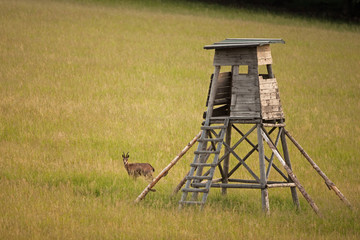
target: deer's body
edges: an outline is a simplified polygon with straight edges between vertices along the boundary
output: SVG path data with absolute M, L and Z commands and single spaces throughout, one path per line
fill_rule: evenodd
M 140 176 L 144 176 L 150 183 L 153 179 L 152 173 L 156 170 L 148 163 L 129 163 L 128 160 L 129 156 L 128 152 L 125 156 L 124 152 L 122 156 L 123 158 L 124 166 L 130 177 L 131 176 L 135 178 L 135 179 Z

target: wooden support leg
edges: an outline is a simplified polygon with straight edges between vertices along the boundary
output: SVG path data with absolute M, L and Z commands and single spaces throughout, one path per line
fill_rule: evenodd
M 228 182 L 229 164 L 229 160 L 230 156 L 229 152 L 230 152 L 226 147 L 225 152 L 225 154 L 227 154 L 226 158 L 224 159 L 223 166 L 223 170 L 224 176 L 222 180 L 222 183 L 227 184 Z M 231 136 L 232 124 L 229 124 L 229 125 L 227 129 L 225 143 L 229 146 L 231 146 Z M 227 188 L 222 188 L 222 194 L 225 195 L 227 194 Z
M 268 75 L 270 78 L 274 78 L 274 75 L 272 69 L 272 65 L 270 64 L 265 65 L 267 66 Z
M 284 128 L 282 132 L 281 130 L 281 141 L 283 150 L 284 158 L 284 159 L 286 163 L 292 171 L 292 169 L 289 154 L 286 140 L 284 130 Z M 297 209 L 300 210 L 300 204 L 297 193 L 296 188 L 297 187 L 291 187 L 290 189 L 291 191 L 293 202 Z M 291 181 L 290 175 L 289 178 Z M 291 182 L 293 182 L 292 180 Z M 280 129 L 279 130 L 280 132 Z
M 271 213 L 270 212 L 269 201 L 268 190 L 266 185 L 266 179 L 265 158 L 263 141 L 262 134 L 262 129 L 261 124 L 257 124 L 257 129 L 258 145 L 259 157 L 260 175 L 261 191 L 262 207 L 263 211 L 267 214 Z
M 325 182 L 329 189 L 330 189 L 334 190 L 335 194 L 350 208 L 352 208 L 352 206 L 348 200 L 346 198 L 340 191 L 332 181 L 326 176 L 324 172 L 322 172 L 320 168 L 317 165 L 310 157 L 295 139 L 291 136 L 289 132 L 284 129 L 284 132 L 298 149 L 301 153 L 308 161 L 312 166 L 325 181 Z
M 211 93 L 210 91 L 208 106 L 206 116 L 205 125 L 209 125 L 210 119 L 212 116 L 214 104 L 215 97 L 217 92 L 218 80 L 220 72 L 221 67 L 220 65 L 216 65 L 215 67 L 214 74 L 211 86 Z
M 304 197 L 308 202 L 316 214 L 321 217 L 321 213 L 320 213 L 319 209 L 308 193 L 305 190 L 303 186 L 302 186 L 297 178 L 290 168 L 288 166 L 284 160 L 281 156 L 279 152 L 268 136 L 265 130 L 261 130 L 260 133 L 263 137 L 265 141 L 266 141 L 270 148 L 283 166 L 287 172 L 289 176 L 293 181 L 296 185 L 297 187 Z

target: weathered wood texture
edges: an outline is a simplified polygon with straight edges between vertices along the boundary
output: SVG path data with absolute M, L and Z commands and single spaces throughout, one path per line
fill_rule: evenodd
M 175 196 L 180 190 L 186 182 L 189 179 L 187 179 L 190 173 L 190 170 L 185 176 L 179 183 L 175 188 L 173 191 L 172 196 Z M 210 156 L 210 154 L 207 154 L 205 158 L 202 162 L 207 162 L 207 161 Z M 212 145 L 210 145 L 207 149 L 207 151 L 211 151 L 210 150 L 214 149 Z M 207 140 L 201 139 L 196 140 L 199 142 L 205 141 Z M 199 166 L 191 166 L 196 168 Z M 221 139 L 218 140 L 221 141 Z
M 136 203 L 142 200 L 147 194 L 155 185 L 162 177 L 166 176 L 168 172 L 181 158 L 195 143 L 197 140 L 198 139 L 200 138 L 202 131 L 200 131 L 185 147 L 165 168 L 161 171 L 157 177 L 153 179 L 153 180 L 143 191 L 137 198 L 135 201 Z
M 269 214 L 270 210 L 269 201 L 268 189 L 266 187 L 265 188 L 267 179 L 266 180 L 265 165 L 265 159 L 263 141 L 261 134 L 262 133 L 261 124 L 257 124 L 257 130 L 258 144 L 259 158 L 260 178 L 260 183 L 262 187 L 261 191 L 262 203 L 262 207 L 263 211 L 267 214 Z
M 261 101 L 261 111 L 262 119 L 267 120 L 271 120 L 284 119 L 284 115 L 281 104 L 280 96 L 276 79 L 274 78 L 264 79 L 263 76 L 259 76 L 260 99 Z
M 214 66 L 221 66 L 228 65 L 232 66 L 232 72 L 227 72 L 219 73 L 217 81 L 217 86 L 216 93 L 213 104 L 214 106 L 221 105 L 221 107 L 214 109 L 211 117 L 228 116 L 240 119 L 254 119 L 275 120 L 284 119 L 284 114 L 282 109 L 278 87 L 276 80 L 273 76 L 271 65 L 272 61 L 270 45 L 261 45 L 263 46 L 241 48 L 225 49 L 215 49 Z M 258 74 L 258 65 L 266 65 L 269 71 L 269 75 L 263 76 Z M 249 72 L 245 73 L 239 73 L 239 66 L 246 65 Z M 210 87 L 207 102 L 208 107 L 210 97 L 211 87 Z M 213 85 L 213 76 L 210 85 Z
M 270 45 L 265 45 L 240 48 L 218 49 L 215 50 L 215 53 L 213 65 L 231 66 L 238 65 L 263 65 L 272 64 L 272 61 Z
M 233 74 L 232 87 L 232 96 L 230 110 L 230 117 L 236 117 L 240 119 L 259 119 L 261 116 L 260 98 L 259 93 L 259 89 L 258 72 L 257 65 L 253 65 L 248 67 L 248 74 Z
M 258 65 L 267 65 L 272 64 L 272 59 L 270 45 L 268 44 L 266 45 L 258 46 L 257 49 L 257 53 Z
M 214 101 L 214 106 L 219 105 L 226 104 L 230 104 L 231 96 L 231 78 L 232 80 L 231 72 L 223 72 L 219 74 L 217 90 Z M 212 74 L 208 93 L 208 97 L 206 102 L 206 106 L 208 106 L 210 93 L 211 91 L 211 87 L 213 79 L 213 75 Z
M 211 84 L 209 96 L 208 106 L 207 110 L 206 115 L 205 125 L 209 125 L 210 119 L 213 113 L 214 102 L 217 91 L 219 75 L 220 75 L 220 72 L 221 66 L 216 64 Z
M 281 142 L 284 156 L 284 160 L 291 170 L 292 168 L 290 159 L 290 155 L 289 153 L 287 144 L 285 134 L 285 127 L 284 129 L 283 127 L 279 129 L 281 136 Z M 296 189 L 295 185 L 294 187 L 291 187 L 291 191 L 293 202 L 297 209 L 300 210 L 300 204 L 296 190 Z M 290 180 L 291 180 L 290 176 L 289 179 Z
M 224 158 L 223 165 L 223 171 L 224 175 L 222 178 L 222 183 L 228 184 L 228 179 L 230 158 L 230 151 L 226 148 L 224 153 L 228 155 Z M 232 124 L 229 124 L 226 134 L 225 143 L 230 146 L 231 144 L 231 136 Z M 227 190 L 226 188 L 222 188 L 222 194 L 225 195 L 227 194 Z
M 266 141 L 270 148 L 283 166 L 291 179 L 307 201 L 317 215 L 321 217 L 322 216 L 319 210 L 319 209 L 308 193 L 306 192 L 304 188 L 300 183 L 296 176 L 290 168 L 286 163 L 275 146 L 272 142 L 271 140 L 264 129 L 262 129 L 261 134 L 265 141 Z
M 252 65 L 256 64 L 257 66 L 257 51 L 256 47 L 250 47 L 246 48 L 242 48 L 224 49 L 216 49 L 215 52 L 214 58 L 213 65 L 229 66 L 240 65 Z

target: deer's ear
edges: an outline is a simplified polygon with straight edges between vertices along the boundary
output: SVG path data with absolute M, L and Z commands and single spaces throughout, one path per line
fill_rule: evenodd
M 129 151 L 126 155 L 126 158 L 130 157 L 129 156 Z
M 122 157 L 125 158 L 125 155 L 123 151 Z

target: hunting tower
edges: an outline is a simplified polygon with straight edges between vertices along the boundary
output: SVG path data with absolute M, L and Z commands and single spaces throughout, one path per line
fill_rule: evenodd
M 272 70 L 272 60 L 270 44 L 279 43 L 286 43 L 281 39 L 245 39 L 231 38 L 203 47 L 208 50 L 215 49 L 213 64 L 216 68 L 212 75 L 206 104 L 207 110 L 204 114 L 205 120 L 201 128 L 202 132 L 193 162 L 190 169 L 180 202 L 180 206 L 187 204 L 205 204 L 210 188 L 222 188 L 222 193 L 226 194 L 227 188 L 248 188 L 261 190 L 262 206 L 265 211 L 269 211 L 268 189 L 276 187 L 290 187 L 295 206 L 299 206 L 297 194 L 294 181 L 277 167 L 273 162 L 274 155 L 279 154 L 276 147 L 281 141 L 284 158 L 284 164 L 291 168 L 284 131 L 285 119 L 281 104 L 277 82 Z M 254 152 L 258 153 L 259 164 L 257 173 L 246 161 Z M 245 170 L 253 177 L 249 179 L 237 179 L 232 177 L 235 171 Z M 282 181 L 268 181 L 271 168 L 275 170 L 281 177 Z M 274 147 L 270 157 L 265 156 L 264 145 L 264 139 L 268 141 L 270 147 Z M 237 149 L 241 143 L 248 144 L 246 154 L 242 154 Z M 240 139 L 236 142 L 231 140 L 232 130 L 239 134 Z M 266 66 L 266 74 L 259 74 L 259 66 Z M 248 132 L 242 132 L 239 124 L 249 126 Z M 214 179 L 214 173 L 217 168 L 220 172 L 221 178 Z M 277 129 L 277 134 L 274 142 L 269 136 Z M 236 162 L 230 170 L 230 155 Z M 255 137 L 256 141 L 249 139 L 252 132 L 256 133 Z M 226 66 L 231 71 L 221 72 L 221 68 Z
M 190 165 L 190 171 L 174 190 L 174 194 L 185 184 L 180 202 L 180 207 L 190 204 L 204 205 L 211 188 L 221 188 L 224 195 L 228 188 L 257 189 L 261 190 L 262 207 L 265 212 L 269 213 L 269 200 L 268 189 L 275 188 L 290 188 L 293 201 L 296 207 L 299 208 L 299 202 L 296 187 L 317 214 L 321 215 L 318 208 L 292 171 L 286 137 L 290 140 L 324 180 L 327 187 L 333 190 L 344 203 L 351 208 L 351 204 L 335 185 L 321 170 L 300 145 L 285 128 L 285 119 L 281 104 L 277 82 L 272 70 L 272 60 L 270 44 L 279 43 L 286 43 L 281 39 L 237 39 L 232 38 L 203 47 L 215 50 L 214 61 L 215 70 L 211 77 L 210 85 L 206 102 L 207 110 L 204 114 L 204 121 L 200 132 L 159 174 L 144 190 L 134 202 L 139 202 L 154 186 L 176 163 L 188 150 L 198 140 L 198 145 L 193 161 Z M 274 162 L 275 156 L 283 167 L 279 168 Z M 219 169 L 219 177 L 214 179 L 215 169 Z M 276 148 L 281 142 L 282 153 Z M 264 142 L 268 144 L 268 149 L 264 147 Z M 223 66 L 227 71 L 220 72 Z M 251 157 L 255 152 L 259 156 Z M 260 70 L 266 72 L 260 74 Z M 274 173 L 270 175 L 272 168 Z M 235 134 L 240 138 L 235 138 Z

